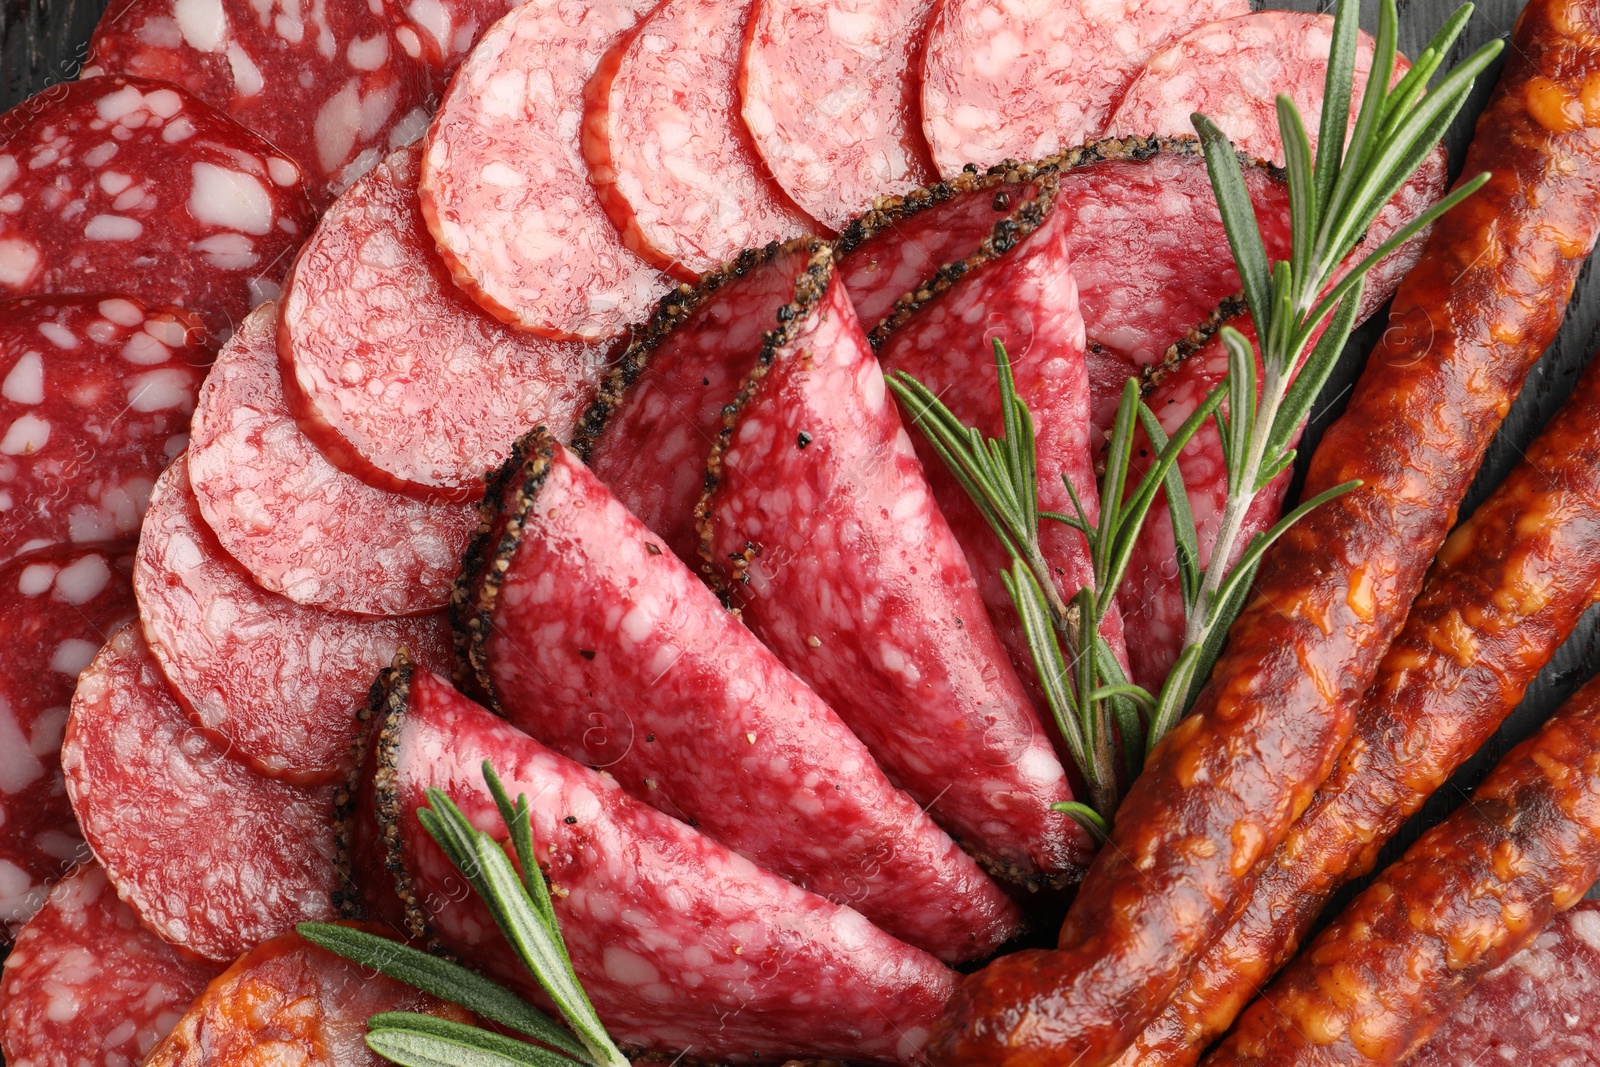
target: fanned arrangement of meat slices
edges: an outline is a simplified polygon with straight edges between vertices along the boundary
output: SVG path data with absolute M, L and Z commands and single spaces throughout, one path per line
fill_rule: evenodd
M 1502 486 L 1458 527 L 1456 510 L 1600 235 L 1600 12 L 1588 0 L 1529 0 L 1441 221 L 1451 164 L 1438 142 L 1495 47 L 1443 74 L 1465 14 L 1411 61 L 1395 53 L 1392 1 L 1368 36 L 1354 17 L 1172 0 L 128 0 L 106 8 L 80 78 L 44 90 L 0 120 L 0 949 L 0 1061 L 15 1067 L 742 1064 L 1057 1067 L 1600 1066 L 1600 835 L 1600 682 L 1590 682 L 1386 871 L 1378 852 L 1497 731 L 1600 594 L 1600 365 L 1590 369 Z M 1285 534 L 1294 452 L 1336 347 L 1393 301 L 1386 329 L 1340 417 L 1317 440 Z M 1326 910 L 1341 886 L 1377 872 L 1339 915 Z

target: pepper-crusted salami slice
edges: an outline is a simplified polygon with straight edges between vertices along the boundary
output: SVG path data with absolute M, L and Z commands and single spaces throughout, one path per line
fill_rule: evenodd
M 118 898 L 101 868 L 89 862 L 55 886 L 43 908 L 26 925 L 7 959 L 0 982 L 0 1046 L 10 1067 L 54 1067 L 64 1064 L 118 1067 L 139 1062 L 168 1033 L 193 1000 L 222 968 L 210 962 L 191 959 L 140 926 L 138 915 Z
M 209 959 L 227 961 L 266 938 L 283 933 L 299 921 L 328 919 L 335 915 L 330 895 L 336 887 L 332 786 L 302 787 L 261 776 L 192 729 L 137 626 L 120 628 L 79 680 L 62 754 L 68 794 L 86 838 L 122 898 L 164 939 Z
M 1089 841 L 1077 825 L 1050 807 L 1072 798 L 1063 768 L 989 621 L 962 548 L 945 522 L 846 291 L 831 273 L 786 312 L 730 412 L 709 463 L 708 490 L 701 505 L 702 554 L 729 586 L 745 623 L 835 710 L 866 744 L 894 783 L 906 790 L 992 870 L 1011 881 L 1067 880 L 1089 856 Z
M 785 0 L 754 0 L 741 56 L 740 91 L 742 116 L 767 167 L 784 191 L 813 218 L 836 231 L 880 196 L 902 193 L 936 180 L 937 174 L 920 130 L 917 75 L 925 26 L 933 10 L 933 0 L 851 0 L 823 5 Z
M 326 782 L 344 777 L 363 695 L 374 673 L 404 645 L 430 666 L 448 666 L 450 642 L 442 613 L 403 619 L 361 617 L 301 606 L 255 585 L 241 566 L 224 552 L 205 523 L 190 487 L 185 457 L 179 457 L 158 482 L 144 526 L 134 578 L 145 636 L 180 702 L 196 725 L 231 757 L 244 760 L 265 775 L 303 783 Z
M 290 255 L 309 232 L 313 215 L 298 168 L 257 135 L 178 88 L 144 79 L 106 76 L 52 86 L 23 106 L 27 116 L 0 145 L 0 294 L 127 293 L 151 305 L 175 305 L 199 312 L 220 338 L 259 300 L 274 295 Z
M 1354 732 L 1334 770 L 1259 876 L 1244 914 L 1203 955 L 1182 991 L 1123 1058 L 1123 1067 L 1192 1064 L 1297 949 L 1329 898 L 1346 880 L 1372 870 L 1383 846 L 1462 763 L 1487 742 L 1600 593 L 1600 411 L 1600 363 L 1595 363 L 1504 483 L 1446 541 L 1357 714 Z
M 580 421 L 572 447 L 631 513 L 662 538 L 667 548 L 697 570 L 700 563 L 693 511 L 704 484 L 705 460 L 721 427 L 722 408 L 734 398 L 742 378 L 763 347 L 765 332 L 778 326 L 777 313 L 794 299 L 797 287 L 808 272 L 827 269 L 828 249 L 812 238 L 746 251 L 721 271 L 668 295 L 601 385 L 596 402 Z
M 827 898 L 850 904 L 884 929 L 949 961 L 984 956 L 1017 931 L 1018 911 L 914 801 L 889 783 L 867 750 L 831 710 L 719 604 L 715 596 L 569 452 L 536 430 L 489 488 L 484 517 L 503 536 L 480 535 L 451 608 L 458 640 L 482 686 L 509 720 L 564 754 L 612 773 L 632 795 L 693 824 L 727 847 Z
M 1593 1062 L 1600 1045 L 1600 902 L 1585 901 L 1553 919 L 1533 943 L 1481 979 L 1432 1038 L 1408 1063 L 1412 1067 L 1501 1067 L 1529 1063 L 1582 1067 Z
M 109 541 L 136 536 L 151 483 L 182 446 L 208 358 L 199 321 L 183 312 L 150 310 L 128 297 L 30 297 L 0 302 L 0 561 L 52 543 Z
M 285 290 L 278 338 L 288 396 L 304 430 L 334 462 L 376 486 L 433 498 L 474 501 L 481 493 L 483 475 L 504 460 L 513 439 L 541 422 L 564 435 L 590 400 L 606 359 L 603 347 L 551 340 L 515 332 L 482 312 L 452 284 L 423 221 L 416 195 L 420 147 L 397 151 L 341 198 L 323 218 L 297 259 Z
M 278 308 L 268 303 L 251 314 L 220 353 L 199 395 L 188 452 L 189 477 L 202 514 L 224 548 L 265 588 L 311 607 L 365 614 L 407 615 L 443 606 L 476 522 L 474 506 L 468 503 L 424 502 L 373 487 L 332 466 L 296 426 L 284 398 L 276 344 Z
M 595 73 L 605 52 L 655 4 L 649 0 L 607 0 L 574 8 L 560 0 L 529 0 L 494 25 L 458 71 L 426 137 L 419 190 L 423 213 L 454 279 L 493 315 L 524 329 L 559 340 L 615 337 L 644 315 L 669 284 L 660 272 L 623 245 L 588 181 L 580 140 L 585 82 Z
M 42 903 L 49 885 L 87 854 L 70 807 L 60 769 L 61 740 L 77 678 L 112 631 L 133 617 L 135 608 L 130 580 L 132 554 L 124 549 L 84 546 L 39 552 L 0 568 L 0 649 L 5 649 L 6 667 L 0 674 L 0 942 L 8 941 Z
M 366 1047 L 367 1018 L 381 1012 L 409 1012 L 433 1015 L 460 1022 L 473 1021 L 466 1011 L 307 942 L 296 933 L 287 933 L 252 948 L 211 982 L 143 1062 L 143 1067 L 246 1067 L 266 1063 L 290 1063 L 303 1067 L 379 1067 L 388 1062 Z
M 1416 593 L 1490 439 L 1528 369 L 1557 332 L 1571 288 L 1600 228 L 1600 117 L 1576 104 L 1585 80 L 1600 70 L 1600 25 L 1590 7 L 1568 0 L 1533 0 L 1522 15 L 1505 70 L 1467 155 L 1464 174 L 1493 171 L 1493 179 L 1434 228 L 1421 260 L 1399 288 L 1390 322 L 1343 416 L 1327 431 L 1311 462 L 1304 493 L 1308 496 L 1356 477 L 1365 485 L 1313 511 L 1272 547 L 1194 714 L 1164 739 L 1125 798 L 1111 837 L 1079 891 L 1056 952 L 1013 955 L 969 980 L 953 1000 L 936 1046 L 951 1064 L 1101 1064 L 1115 1057 L 1166 1003 L 1202 951 L 1243 908 L 1255 874 L 1330 771 L 1351 730 L 1354 712 Z M 1007 1023 L 1036 1010 L 1038 1036 L 1010 1041 Z
M 573 763 L 506 724 L 424 671 L 402 666 L 384 673 L 373 693 L 380 774 L 375 792 L 377 828 L 387 843 L 395 888 L 407 902 L 414 935 L 432 935 L 540 1002 L 546 999 L 507 947 L 485 909 L 415 817 L 429 787 L 443 790 L 476 825 L 506 840 L 503 825 L 483 779 L 482 763 L 491 760 L 510 794 L 529 797 L 534 845 L 577 976 L 613 1038 L 652 1050 L 736 1062 L 780 1062 L 789 1055 L 841 1056 L 881 1063 L 912 1063 L 955 976 L 929 955 L 895 940 L 846 907 L 830 903 L 754 866 L 691 828 L 630 798 L 610 775 Z
M 942 0 L 929 26 L 921 78 L 922 125 L 940 174 L 953 175 L 970 163 L 984 168 L 1007 159 L 1037 159 L 1101 137 L 1107 119 L 1152 52 L 1200 23 L 1249 13 L 1248 0 L 1121 0 L 1112 4 L 1078 0 Z
M 430 64 L 406 49 L 397 34 L 400 23 L 387 3 L 301 4 L 242 0 L 134 0 L 109 7 L 97 26 L 90 47 L 90 74 L 123 74 L 176 84 L 271 142 L 300 165 L 312 203 L 320 210 L 390 151 L 419 137 L 427 125 L 433 101 Z
M 817 224 L 789 200 L 765 168 L 738 113 L 737 66 L 742 34 L 753 0 L 669 0 L 656 8 L 608 53 L 588 87 L 582 142 L 592 184 L 628 248 L 675 274 L 698 274 L 717 269 L 743 249 L 816 231 Z
M 1406 1061 L 1450 1016 L 1480 979 L 1530 944 L 1555 914 L 1575 905 L 1600 876 L 1600 682 L 1591 682 L 1556 713 L 1540 732 L 1505 757 L 1464 806 L 1426 834 L 1364 892 L 1261 995 L 1228 1038 L 1203 1061 L 1209 1065 L 1391 1064 Z

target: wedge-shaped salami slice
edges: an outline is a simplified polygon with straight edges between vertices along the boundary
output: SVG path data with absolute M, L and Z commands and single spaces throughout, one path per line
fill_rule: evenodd
M 226 961 L 300 921 L 330 919 L 334 914 L 331 895 L 336 886 L 333 786 L 301 787 L 262 776 L 195 731 L 171 692 L 138 627 L 125 626 L 116 633 L 79 680 L 62 752 L 68 794 L 85 837 L 120 895 L 147 926 L 168 941 L 209 959 Z
M 816 231 L 819 226 L 789 200 L 764 167 L 739 114 L 737 79 L 739 47 L 753 0 L 669 0 L 658 7 L 608 53 L 588 86 L 582 143 L 592 182 L 628 248 L 670 272 L 698 274 L 716 269 L 743 249 Z
M 984 956 L 1017 931 L 1017 909 L 910 797 L 894 788 L 850 729 L 720 604 L 712 593 L 570 453 L 541 431 L 534 431 L 491 486 L 485 510 L 489 528 L 472 550 L 451 611 L 458 639 L 483 689 L 510 720 L 567 756 L 609 771 L 636 797 L 698 826 L 713 839 L 827 898 L 849 903 L 891 933 L 951 961 Z
M 1250 13 L 1248 0 L 1125 0 L 1109 3 L 1076 0 L 943 0 L 928 29 L 921 81 L 922 124 L 939 171 L 949 177 L 971 163 L 984 168 L 1008 159 L 1032 160 L 1083 144 L 1101 136 L 1108 117 L 1154 50 L 1203 22 Z
M 894 783 L 908 792 L 991 870 L 1011 881 L 1066 880 L 1092 852 L 1083 832 L 1050 805 L 1072 799 L 1064 770 L 989 621 L 965 556 L 939 509 L 844 286 L 830 273 L 786 310 L 727 418 L 711 460 L 701 514 L 702 551 L 741 609 L 744 622 L 833 708 L 870 749 Z
M 548 337 L 574 339 L 613 338 L 644 316 L 669 285 L 657 269 L 623 245 L 589 182 L 580 142 L 585 85 L 609 48 L 655 4 L 649 0 L 609 0 L 574 7 L 563 0 L 529 0 L 494 25 L 458 71 L 427 135 L 420 185 L 422 209 L 452 275 L 485 309 L 514 325 Z
M 393 888 L 408 903 L 412 933 L 437 940 L 542 1003 L 545 999 L 506 944 L 485 908 L 415 817 L 429 787 L 441 789 L 474 823 L 504 838 L 505 830 L 483 779 L 482 762 L 492 761 L 510 794 L 528 796 L 533 842 L 577 976 L 613 1038 L 625 1044 L 723 1062 L 781 1062 L 789 1055 L 843 1056 L 878 1063 L 914 1062 L 934 1018 L 953 988 L 956 976 L 931 956 L 890 937 L 850 908 L 828 902 L 760 869 L 692 828 L 630 798 L 609 774 L 578 765 L 508 725 L 423 670 L 397 665 L 375 685 L 375 821 L 365 814 L 358 824 L 386 841 Z
M 431 66 L 421 56 L 415 36 L 403 37 L 388 4 L 346 3 L 302 5 L 278 0 L 262 4 L 246 0 L 133 0 L 109 6 L 95 30 L 87 74 L 126 74 L 176 84 L 263 136 L 301 166 L 313 204 L 320 210 L 394 148 L 420 136 L 429 119 L 433 99 Z
M 267 775 L 305 784 L 344 778 L 364 693 L 373 675 L 403 646 L 412 649 L 424 664 L 448 667 L 450 642 L 443 614 L 404 618 L 363 617 L 305 607 L 253 584 L 247 572 L 224 552 L 205 523 L 189 484 L 186 460 L 181 456 L 159 480 L 144 527 L 134 579 L 145 636 L 176 696 L 194 722 L 215 743 Z
M 298 1067 L 380 1067 L 387 1062 L 365 1044 L 367 1018 L 386 1011 L 430 1014 L 459 1022 L 471 1022 L 471 1015 L 460 1008 L 314 946 L 293 932 L 256 945 L 211 982 L 143 1062 L 143 1067 L 239 1067 L 260 1064 L 294 1064 Z
M 485 314 L 452 283 L 424 223 L 416 195 L 419 147 L 398 151 L 342 197 L 322 219 L 297 259 L 284 296 L 278 339 L 290 401 L 303 428 L 336 463 L 374 485 L 425 497 L 460 500 L 478 498 L 483 474 L 504 460 L 513 439 L 540 422 L 564 434 L 590 400 L 604 363 L 603 348 L 519 334 Z
M 181 448 L 208 358 L 200 322 L 186 312 L 150 310 L 127 297 L 46 297 L 0 301 L 0 561 L 45 545 L 135 538 L 153 480 Z
M 256 302 L 275 294 L 289 256 L 309 232 L 313 215 L 298 168 L 262 138 L 176 87 L 144 79 L 107 76 L 55 85 L 18 109 L 24 117 L 0 144 L 0 294 L 127 293 L 151 305 L 175 305 L 201 313 L 219 341 Z
M 825 5 L 784 0 L 755 0 L 744 43 L 740 81 L 742 115 L 768 168 L 787 194 L 815 219 L 836 231 L 880 196 L 899 194 L 930 182 L 938 176 L 920 130 L 917 75 L 923 33 L 935 0 L 846 0 Z
M 49 899 L 21 932 L 0 976 L 0 1043 L 11 1067 L 52 1067 L 70 1064 L 138 1064 L 221 969 L 217 964 L 190 958 L 141 926 L 137 914 L 119 899 L 101 867 L 91 862 L 77 868 L 50 892 Z
M 131 584 L 132 554 L 126 549 L 85 546 L 36 553 L 0 569 L 0 648 L 5 649 L 6 665 L 0 676 L 0 838 L 0 943 L 7 942 L 43 902 L 49 885 L 88 855 L 68 801 L 60 765 L 61 740 L 77 678 L 113 630 L 132 619 L 135 609 Z

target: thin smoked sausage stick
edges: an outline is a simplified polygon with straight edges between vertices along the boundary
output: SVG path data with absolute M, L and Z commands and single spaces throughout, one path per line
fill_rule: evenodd
M 948 1067 L 1100 1067 L 1114 1060 L 1167 1004 L 1207 947 L 1243 912 L 1259 870 L 1328 776 L 1351 733 L 1355 713 L 1453 521 L 1460 500 L 1528 370 L 1554 338 L 1578 272 L 1600 232 L 1600 9 L 1578 0 L 1533 0 L 1519 20 L 1505 73 L 1478 125 L 1464 173 L 1495 172 L 1491 182 L 1437 224 L 1422 259 L 1399 289 L 1388 329 L 1357 386 L 1348 413 L 1330 427 L 1309 466 L 1306 497 L 1353 478 L 1364 485 L 1313 511 L 1274 546 L 1193 715 L 1163 741 L 1130 791 L 1061 931 L 1058 950 L 1014 953 L 965 980 L 930 1045 L 930 1059 Z
M 1333 772 L 1259 877 L 1243 916 L 1204 953 L 1182 990 L 1118 1062 L 1118 1067 L 1185 1067 L 1198 1061 L 1206 1046 L 1223 1034 L 1278 968 L 1290 960 L 1331 895 L 1344 883 L 1371 871 L 1384 844 L 1446 779 L 1493 735 L 1590 605 L 1600 598 L 1600 359 L 1585 372 L 1574 393 L 1502 485 L 1446 542 L 1357 715 L 1354 733 Z
M 1585 685 L 1534 737 L 1511 751 L 1465 805 L 1429 832 L 1346 909 L 1247 1011 L 1235 1032 L 1204 1061 L 1206 1067 L 1294 1067 L 1400 1063 L 1425 1044 L 1484 975 L 1533 942 L 1552 917 L 1576 904 L 1600 875 L 1600 679 Z

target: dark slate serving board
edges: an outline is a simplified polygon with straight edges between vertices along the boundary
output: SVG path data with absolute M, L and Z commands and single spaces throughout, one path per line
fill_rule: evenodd
M 1570 393 L 1578 373 L 1600 343 L 1600 286 L 1591 261 L 1580 277 L 1566 321 L 1555 343 L 1532 373 L 1492 447 L 1460 514 L 1467 516 L 1519 459 L 1523 450 Z M 14 106 L 46 85 L 74 77 L 87 61 L 89 36 L 107 0 L 0 0 L 0 110 Z M 1524 738 L 1600 667 L 1600 612 L 1593 610 L 1528 692 L 1525 701 L 1492 742 L 1431 800 L 1422 814 L 1390 845 L 1385 863 L 1462 801 L 1504 751 Z M 1306 434 L 1301 466 L 1325 427 L 1341 413 L 1352 384 L 1383 327 L 1381 314 L 1353 339 L 1331 379 Z M 1410 56 L 1418 53 L 1448 14 L 1459 6 L 1458 0 L 1399 0 L 1401 50 Z M 1474 19 L 1449 62 L 1457 62 L 1487 39 L 1508 36 L 1523 0 L 1480 0 Z M 1498 75 L 1498 67 L 1484 75 L 1471 102 L 1446 137 L 1455 177 L 1474 122 Z M 1324 11 L 1332 5 L 1316 0 L 1255 0 L 1258 6 Z M 1376 0 L 1363 0 L 1364 27 L 1375 28 Z

